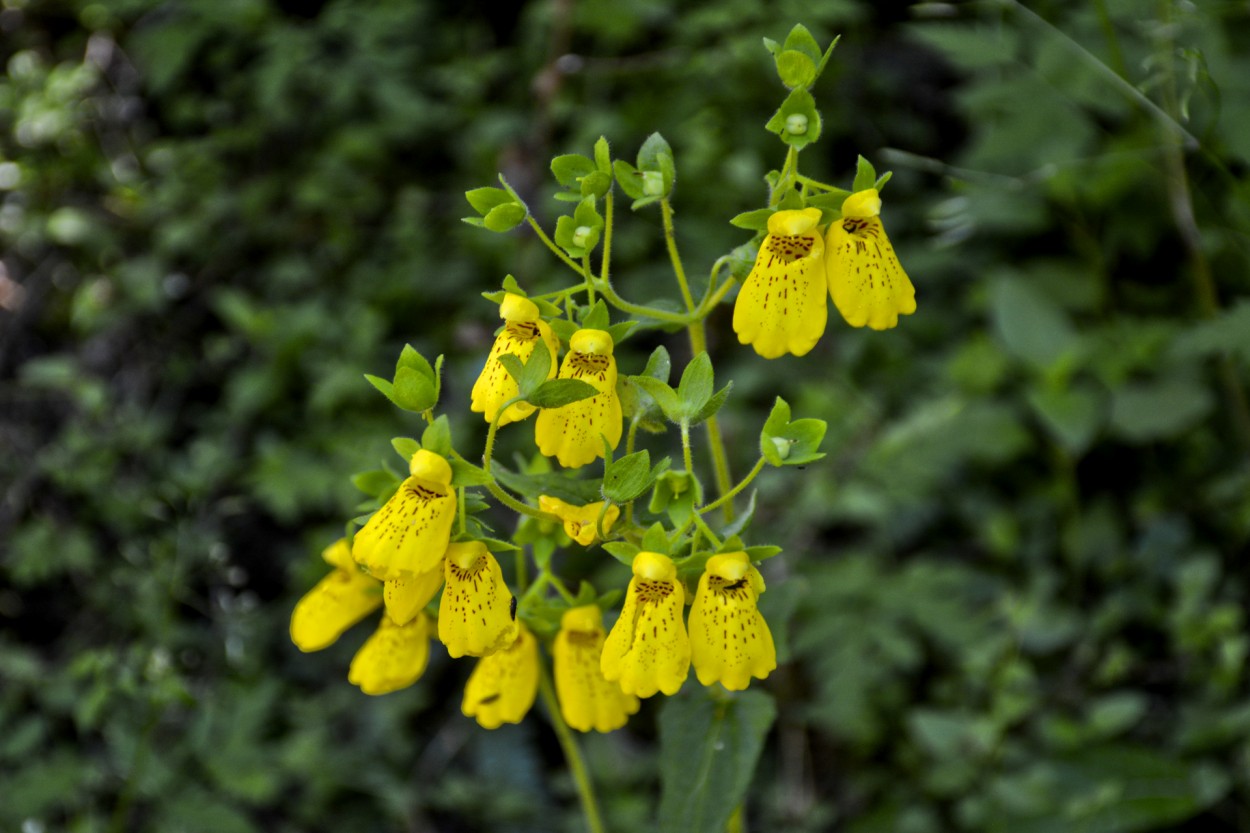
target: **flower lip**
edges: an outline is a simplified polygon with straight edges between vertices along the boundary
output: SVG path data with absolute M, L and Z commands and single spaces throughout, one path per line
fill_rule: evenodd
M 511 322 L 534 322 L 540 317 L 540 310 L 536 304 L 523 296 L 513 293 L 507 293 L 500 304 L 499 314 L 501 319 Z
M 488 552 L 486 545 L 479 541 L 469 541 L 449 545 L 446 557 L 462 570 L 467 571 L 473 570 L 484 554 Z
M 877 189 L 871 188 L 851 194 L 845 199 L 842 206 L 842 214 L 844 218 L 866 218 L 879 216 L 882 203 Z
M 750 562 L 745 552 L 732 552 L 712 556 L 707 562 L 706 571 L 710 574 L 731 582 L 738 581 L 746 576 L 750 568 Z
M 449 464 L 446 459 L 436 453 L 421 449 L 414 454 L 410 462 L 410 475 L 429 480 L 444 485 L 450 485 L 452 478 L 452 472 Z
M 821 218 L 821 210 L 813 207 L 800 210 L 787 210 L 777 211 L 768 218 L 768 231 L 769 235 L 786 236 L 794 236 L 806 234 L 814 231 Z
M 613 355 L 614 344 L 611 335 L 606 331 L 594 329 L 583 329 L 576 332 L 570 339 L 570 347 L 573 351 L 586 354 L 607 355 Z
M 652 581 L 670 581 L 676 578 L 676 568 L 671 559 L 664 555 L 652 552 L 642 551 L 635 556 L 632 566 L 633 572 L 637 578 Z

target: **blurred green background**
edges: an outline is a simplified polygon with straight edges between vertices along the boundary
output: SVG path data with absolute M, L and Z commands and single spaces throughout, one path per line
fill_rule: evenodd
M 736 382 L 723 422 L 740 475 L 774 395 L 831 424 L 821 463 L 762 475 L 754 543 L 781 543 L 763 602 L 785 662 L 765 684 L 780 710 L 751 786 L 746 821 L 751 830 L 935 833 L 942 831 L 1229 831 L 1250 829 L 1250 692 L 1246 672 L 1250 544 L 1250 10 L 1245 3 L 1122 0 L 956 3 L 551 0 L 501 5 L 490 16 L 451 0 L 119 0 L 103 3 L 0 0 L 0 627 L 0 831 L 581 831 L 572 783 L 542 712 L 490 734 L 458 714 L 467 665 L 438 650 L 424 680 L 404 693 L 369 699 L 344 680 L 365 625 L 322 654 L 300 655 L 286 636 L 290 608 L 326 569 L 316 558 L 359 500 L 347 476 L 389 457 L 388 439 L 416 429 L 361 378 L 388 372 L 403 342 L 447 359 L 445 394 L 460 449 L 471 457 L 485 427 L 462 406 L 496 327 L 495 309 L 478 297 L 511 271 L 532 291 L 560 287 L 559 266 L 528 232 L 495 235 L 463 225 L 464 193 L 504 172 L 550 228 L 558 211 L 547 162 L 607 136 L 624 159 L 655 129 L 675 148 L 679 244 L 695 276 L 748 236 L 725 221 L 764 202 L 763 177 L 785 151 L 762 127 L 784 95 L 760 38 L 782 39 L 795 21 L 842 41 L 816 90 L 825 136 L 802 156 L 803 173 L 849 186 L 857 152 L 896 174 L 885 193 L 885 224 L 916 286 L 920 311 L 884 335 L 832 325 L 810 357 L 766 362 L 735 343 L 727 305 L 709 321 L 718 379 Z M 658 785 L 657 703 L 648 703 L 624 731 L 584 740 L 611 830 L 642 830 L 654 817 Z M 673 291 L 654 210 L 621 213 L 614 274 L 623 295 L 644 301 Z M 685 364 L 685 339 L 652 331 L 621 350 L 624 373 L 662 342 Z

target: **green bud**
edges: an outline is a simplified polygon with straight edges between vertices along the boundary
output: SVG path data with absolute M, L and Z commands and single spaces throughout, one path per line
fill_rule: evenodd
M 665 191 L 663 176 L 662 172 L 657 171 L 644 171 L 642 175 L 643 192 L 645 196 L 654 197 L 664 196 Z
M 575 245 L 579 247 L 586 247 L 588 239 L 592 232 L 591 228 L 585 225 L 576 227 L 571 239 Z
M 785 128 L 790 135 L 802 135 L 806 133 L 808 128 L 808 117 L 800 113 L 796 113 L 786 117 Z

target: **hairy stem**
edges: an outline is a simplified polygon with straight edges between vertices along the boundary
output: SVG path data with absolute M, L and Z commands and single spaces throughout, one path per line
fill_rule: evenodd
M 572 731 L 564 721 L 555 694 L 550 671 L 543 665 L 539 681 L 539 691 L 553 726 L 577 788 L 587 825 L 591 833 L 606 833 L 604 827 L 586 765 Z

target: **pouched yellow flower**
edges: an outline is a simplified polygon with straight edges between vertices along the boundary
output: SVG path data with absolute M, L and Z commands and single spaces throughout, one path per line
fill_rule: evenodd
M 565 533 L 572 539 L 583 546 L 589 546 L 598 540 L 597 521 L 606 501 L 600 501 L 581 506 L 572 505 L 552 496 L 539 495 L 539 507 L 541 511 L 553 514 L 561 519 Z M 609 532 L 620 515 L 620 508 L 614 504 L 608 506 L 601 525 L 605 534 Z
M 776 667 L 776 652 L 770 630 L 757 608 L 758 595 L 764 591 L 763 579 L 744 551 L 712 556 L 699 582 L 689 619 L 692 661 L 701 684 L 709 686 L 719 681 L 729 690 L 741 690 L 747 687 L 752 676 L 763 679 Z
M 424 671 L 429 659 L 430 619 L 421 612 L 407 625 L 398 625 L 384 614 L 378 628 L 354 656 L 349 669 L 348 680 L 369 695 L 381 695 L 402 689 L 414 684 Z
M 639 700 L 635 696 L 625 694 L 618 684 L 608 681 L 603 675 L 600 664 L 605 639 L 600 609 L 594 604 L 570 609 L 563 614 L 561 626 L 552 648 L 555 681 L 561 713 L 569 726 L 579 731 L 609 732 L 624 725 L 629 715 L 639 710 Z
M 878 331 L 897 326 L 899 315 L 913 314 L 916 309 L 914 288 L 898 259 L 879 219 L 881 200 L 875 188 L 852 193 L 842 204 L 842 219 L 831 224 L 827 233 L 827 271 L 829 292 L 835 304 L 848 324 L 857 327 L 867 326 Z
M 451 657 L 456 658 L 466 655 L 485 656 L 506 648 L 516 639 L 518 625 L 515 619 L 515 601 L 504 580 L 498 562 L 481 541 L 450 544 L 447 550 L 445 565 L 446 586 L 439 607 L 438 632 Z
M 323 551 L 323 558 L 335 568 L 307 593 L 295 606 L 290 621 L 290 635 L 293 642 L 302 652 L 320 651 L 332 644 L 348 629 L 377 608 L 382 601 L 381 587 L 378 581 L 361 571 L 352 560 L 347 542 L 341 539 Z
M 551 361 L 548 380 L 556 376 L 559 341 L 548 324 L 541 320 L 539 307 L 528 299 L 514 293 L 507 293 L 500 305 L 500 316 L 506 323 L 497 336 L 484 366 L 471 391 L 471 411 L 482 413 L 488 423 L 493 421 L 498 410 L 504 403 L 518 394 L 518 385 L 499 360 L 501 356 L 510 354 L 517 357 L 524 365 L 539 344 L 544 344 L 550 353 Z M 529 403 L 519 402 L 511 406 L 499 419 L 500 426 L 527 418 L 536 408 Z
M 474 717 L 483 728 L 494 729 L 505 723 L 519 723 L 531 708 L 537 694 L 540 670 L 537 640 L 523 625 L 519 625 L 518 635 L 510 646 L 480 659 L 466 684 L 462 707 L 463 714 L 468 717 Z
M 438 454 L 422 449 L 415 453 L 410 463 L 410 475 L 384 506 L 355 535 L 352 550 L 353 558 L 376 578 L 384 580 L 406 574 L 426 573 L 435 567 L 446 551 L 456 510 L 455 492 L 451 487 L 452 473 L 449 463 Z
M 384 583 L 383 597 L 387 614 L 396 624 L 402 625 L 407 623 L 432 600 L 444 583 L 444 566 L 441 559 L 432 569 L 422 573 L 413 573 L 406 571 L 398 571 Z
M 585 328 L 576 332 L 570 340 L 570 350 L 564 359 L 559 374 L 560 379 L 578 379 L 594 386 L 600 394 L 558 408 L 544 409 L 539 413 L 535 428 L 535 440 L 542 454 L 556 457 L 562 466 L 575 469 L 605 455 L 601 433 L 614 450 L 619 444 L 623 427 L 622 407 L 616 390 L 617 368 L 613 354 L 614 344 L 609 332 Z
M 618 681 L 625 694 L 649 697 L 660 691 L 670 696 L 679 690 L 687 677 L 691 660 L 691 647 L 684 620 L 685 591 L 671 559 L 661 554 L 643 551 L 634 556 L 633 571 L 621 614 L 605 642 L 601 662 L 603 676 L 610 681 Z
M 754 265 L 740 291 L 734 308 L 733 328 L 741 344 L 749 344 L 764 358 L 776 358 L 789 353 L 801 357 L 813 348 L 825 330 L 827 318 L 825 263 L 825 241 L 816 227 L 822 215 L 818 208 L 778 211 L 769 217 L 767 235 L 761 245 Z

